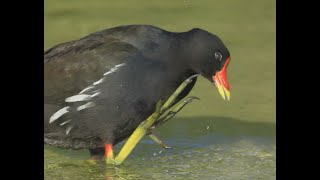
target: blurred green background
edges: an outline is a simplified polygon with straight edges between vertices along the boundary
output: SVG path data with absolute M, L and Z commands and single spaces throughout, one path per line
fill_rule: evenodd
M 222 100 L 217 91 L 210 83 L 201 78 L 191 93 L 202 100 L 191 105 L 181 112 L 178 116 L 218 116 L 234 118 L 245 121 L 266 122 L 275 123 L 276 105 L 276 13 L 275 0 L 263 0 L 259 1 L 251 0 L 222 0 L 218 1 L 210 0 L 163 0 L 159 1 L 153 0 L 132 0 L 128 1 L 122 0 L 113 1 L 109 0 L 45 0 L 44 29 L 44 44 L 45 50 L 57 44 L 80 38 L 91 33 L 116 26 L 131 24 L 148 24 L 160 27 L 166 30 L 180 32 L 189 30 L 195 27 L 202 28 L 217 35 L 223 40 L 230 51 L 232 59 L 228 69 L 228 75 L 231 91 L 231 100 L 227 102 Z
M 256 179 L 275 179 L 276 153 L 275 135 L 276 113 L 276 0 L 270 0 L 178 0 L 45 0 L 44 15 L 44 47 L 47 49 L 57 44 L 77 39 L 100 30 L 121 25 L 136 24 L 150 24 L 166 30 L 178 32 L 187 31 L 195 27 L 204 29 L 219 36 L 224 42 L 230 51 L 232 59 L 228 69 L 228 75 L 231 91 L 231 101 L 223 101 L 216 88 L 206 80 L 200 78 L 191 94 L 202 99 L 192 103 L 179 113 L 176 118 L 158 130 L 165 142 L 173 146 L 173 150 L 163 151 L 146 137 L 142 140 L 122 167 L 111 168 L 106 170 L 104 166 L 100 167 L 87 167 L 83 161 L 89 158 L 88 151 L 71 151 L 44 146 L 45 159 L 44 170 L 46 179 L 114 179 L 156 179 L 221 179 L 225 180 Z M 115 147 L 115 153 L 121 148 L 121 144 Z

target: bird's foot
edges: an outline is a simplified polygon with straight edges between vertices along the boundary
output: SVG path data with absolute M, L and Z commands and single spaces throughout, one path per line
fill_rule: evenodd
M 153 127 L 154 128 L 155 128 L 163 124 L 172 118 L 181 110 L 188 104 L 192 102 L 194 99 L 199 100 L 201 100 L 197 97 L 192 96 L 190 97 L 189 97 L 179 104 L 171 111 L 170 111 L 164 116 L 158 119 L 155 123 Z
M 188 104 L 192 102 L 194 99 L 201 100 L 197 97 L 195 97 L 191 96 L 186 99 L 181 103 L 176 106 L 176 108 L 171 111 L 170 111 L 164 116 L 160 118 L 155 122 L 153 126 L 151 126 L 148 130 L 148 134 L 150 138 L 162 147 L 166 149 L 170 149 L 171 147 L 168 146 L 161 140 L 155 135 L 152 132 L 155 128 L 163 124 L 172 118 L 181 110 Z

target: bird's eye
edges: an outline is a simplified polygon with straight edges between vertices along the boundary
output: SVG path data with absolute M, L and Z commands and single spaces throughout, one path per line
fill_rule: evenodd
M 215 59 L 219 60 L 220 62 L 222 60 L 222 56 L 220 52 L 216 51 L 215 54 Z

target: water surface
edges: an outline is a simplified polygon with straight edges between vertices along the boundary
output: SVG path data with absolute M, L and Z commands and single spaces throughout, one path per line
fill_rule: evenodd
M 183 117 L 173 119 L 156 130 L 156 134 L 165 142 L 172 147 L 172 149 L 164 150 L 147 137 L 142 140 L 121 167 L 107 166 L 102 162 L 98 162 L 95 166 L 86 162 L 89 157 L 89 152 L 84 150 L 78 151 L 67 150 L 44 146 L 44 160 L 44 171 L 45 179 L 111 179 L 185 179 L 200 179 L 204 180 L 208 179 L 239 180 L 257 179 L 265 180 L 276 179 L 276 157 L 275 124 L 271 123 L 265 123 L 249 122 L 223 117 Z M 123 144 L 123 142 L 115 147 L 115 153 L 119 151 Z

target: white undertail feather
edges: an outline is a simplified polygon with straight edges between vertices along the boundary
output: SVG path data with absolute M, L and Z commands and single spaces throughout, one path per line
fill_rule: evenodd
M 71 107 L 67 106 L 59 110 L 50 117 L 49 123 L 52 123 L 53 122 L 59 118 L 66 113 L 70 112 L 67 110 Z

